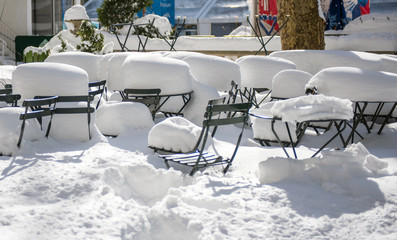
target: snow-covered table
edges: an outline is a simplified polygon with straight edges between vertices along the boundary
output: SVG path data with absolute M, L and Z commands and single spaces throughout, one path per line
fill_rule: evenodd
M 346 127 L 348 122 L 353 116 L 352 102 L 346 99 L 342 99 L 321 95 L 309 95 L 273 102 L 269 102 L 264 104 L 259 108 L 251 110 L 250 114 L 253 125 L 254 139 L 263 145 L 270 145 L 269 142 L 277 142 L 282 148 L 287 157 L 290 157 L 285 146 L 291 145 L 295 158 L 297 157 L 295 148 L 303 136 L 307 127 L 313 123 L 324 122 L 332 124 L 336 130 L 336 134 L 332 135 L 330 139 L 325 142 L 311 157 L 314 157 L 336 138 L 339 136 L 345 148 L 348 142 L 343 138 L 342 133 Z
M 124 89 L 153 89 L 157 88 L 161 89 L 160 95 L 160 103 L 156 110 L 163 112 L 166 116 L 181 115 L 183 110 L 192 98 L 193 88 L 192 82 L 194 81 L 190 71 L 189 65 L 185 62 L 181 60 L 166 57 L 156 54 L 141 53 L 143 54 L 134 54 L 127 57 L 123 63 L 122 68 L 120 92 L 122 93 Z
M 348 139 L 353 141 L 354 133 L 358 133 L 356 130 L 360 122 L 363 123 L 369 133 L 377 120 L 380 118 L 384 118 L 378 132 L 380 134 L 391 116 L 397 105 L 397 74 L 395 73 L 368 70 L 352 67 L 334 67 L 324 69 L 317 73 L 309 82 L 306 88 L 314 90 L 321 94 L 347 99 L 351 100 L 354 104 L 354 113 L 353 130 Z M 366 117 L 372 117 L 371 121 L 371 125 L 367 122 Z M 361 138 L 363 137 L 359 134 Z

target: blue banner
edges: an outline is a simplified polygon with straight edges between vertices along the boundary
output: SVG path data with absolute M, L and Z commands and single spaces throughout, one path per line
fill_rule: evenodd
M 153 2 L 152 7 L 145 10 L 145 14 L 155 14 L 160 16 L 167 17 L 172 26 L 175 24 L 175 0 L 153 0 Z M 141 12 L 139 15 L 140 16 L 142 16 Z

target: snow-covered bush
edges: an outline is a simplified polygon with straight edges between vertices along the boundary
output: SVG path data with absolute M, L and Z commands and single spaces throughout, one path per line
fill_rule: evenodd
M 102 26 L 110 29 L 112 26 L 112 24 L 126 23 L 131 22 L 134 18 L 135 14 L 136 14 L 145 8 L 151 6 L 153 2 L 152 0 L 116 0 L 118 1 L 112 0 L 104 0 L 101 6 L 97 10 L 98 15 L 98 19 Z

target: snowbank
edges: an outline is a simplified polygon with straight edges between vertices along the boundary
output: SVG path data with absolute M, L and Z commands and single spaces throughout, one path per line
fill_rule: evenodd
M 366 178 L 375 176 L 379 174 L 384 174 L 387 163 L 381 160 L 368 152 L 363 144 L 354 144 L 342 151 L 339 150 L 324 152 L 322 158 L 314 158 L 302 160 L 298 160 L 285 158 L 270 158 L 259 163 L 259 179 L 262 184 L 267 184 L 289 179 L 296 181 L 300 181 L 312 183 L 321 186 L 324 190 L 332 193 L 341 195 L 360 196 L 363 188 L 365 188 L 365 184 L 361 185 L 353 185 L 354 181 L 358 179 L 362 179 L 364 184 Z
M 397 89 L 397 73 L 382 72 L 351 67 L 334 67 L 321 70 L 311 79 L 306 87 L 307 89 L 317 88 L 318 93 L 331 96 L 348 99 L 352 101 L 396 101 L 397 99 L 396 93 Z
M 89 82 L 93 82 L 103 80 L 100 71 L 100 65 L 102 58 L 101 56 L 90 53 L 80 52 L 63 52 L 65 53 L 54 54 L 46 58 L 45 62 L 63 63 L 75 66 L 81 68 L 87 72 L 89 77 Z
M 279 72 L 286 69 L 296 69 L 295 64 L 291 61 L 280 58 L 275 57 L 261 56 L 243 56 L 236 60 L 236 63 L 240 66 L 241 78 L 241 88 L 245 87 L 250 88 L 266 88 L 271 89 L 273 77 Z
M 192 73 L 196 80 L 207 85 L 211 86 L 215 88 L 219 91 L 226 91 L 230 90 L 231 86 L 231 80 L 235 81 L 239 86 L 241 82 L 240 70 L 239 66 L 234 62 L 228 59 L 216 56 L 206 55 L 190 55 L 182 60 L 189 64 Z

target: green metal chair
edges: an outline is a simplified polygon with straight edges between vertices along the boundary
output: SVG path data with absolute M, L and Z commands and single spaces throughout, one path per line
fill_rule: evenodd
M 133 89 L 127 88 L 121 93 L 123 98 L 122 101 L 131 102 L 139 102 L 145 104 L 151 111 L 153 119 L 155 118 L 155 115 L 158 110 L 158 106 L 160 102 L 160 98 L 159 94 L 161 93 L 161 89 L 157 88 L 151 89 Z
M 4 87 L 4 89 L 0 89 L 0 102 L 4 102 L 13 107 L 16 107 L 18 102 L 21 98 L 21 95 L 19 94 L 13 94 L 12 91 L 12 85 L 10 84 L 5 84 Z
M 101 100 L 104 92 L 106 88 L 105 89 L 106 81 L 107 80 L 103 80 L 101 81 L 89 82 L 89 95 L 91 95 L 94 97 L 98 95 L 99 95 L 99 99 L 96 105 L 96 109 L 98 109 Z
M 87 118 L 88 128 L 89 139 L 91 139 L 91 132 L 90 128 L 91 120 L 91 113 L 95 113 L 95 108 L 90 106 L 92 101 L 93 101 L 94 97 L 91 95 L 77 95 L 75 96 L 58 96 L 57 99 L 57 103 L 73 103 L 84 102 L 87 104 L 86 107 L 82 107 L 76 106 L 78 107 L 64 106 L 58 104 L 55 110 L 55 114 L 87 114 Z M 47 98 L 45 96 L 36 96 L 35 99 Z
M 202 129 L 200 136 L 193 150 L 188 153 L 165 154 L 159 156 L 164 159 L 165 165 L 169 168 L 169 162 L 173 162 L 187 166 L 192 168 L 190 175 L 192 176 L 201 168 L 205 168 L 209 166 L 222 165 L 224 166 L 223 172 L 226 173 L 230 167 L 236 154 L 241 141 L 244 129 L 248 119 L 248 111 L 251 106 L 251 102 L 227 104 L 219 103 L 220 99 L 209 101 L 209 102 L 206 108 L 205 119 L 203 122 Z M 217 127 L 224 125 L 229 125 L 232 124 L 242 124 L 240 134 L 239 134 L 235 148 L 231 157 L 225 157 L 212 153 L 206 151 L 205 149 L 209 134 L 210 134 L 210 128 L 213 127 L 212 136 L 214 135 Z
M 17 145 L 19 149 L 21 145 L 27 119 L 31 119 L 36 118 L 42 126 L 42 117 L 49 116 L 50 118 L 47 128 L 46 132 L 45 137 L 48 137 L 50 131 L 53 114 L 55 113 L 56 105 L 58 97 L 56 96 L 52 97 L 39 99 L 28 99 L 24 100 L 22 106 L 25 107 L 25 112 L 20 115 L 20 119 L 22 122 L 19 139 Z

